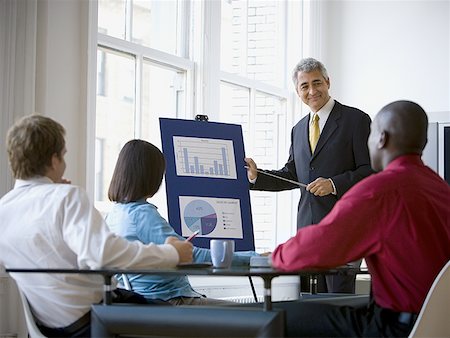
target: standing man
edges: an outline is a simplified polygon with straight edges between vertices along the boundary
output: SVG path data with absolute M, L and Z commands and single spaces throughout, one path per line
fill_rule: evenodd
M 51 119 L 40 115 L 30 115 L 20 120 L 9 129 L 7 137 L 7 148 L 11 169 L 16 180 L 14 188 L 0 199 L 0 266 L 20 268 L 42 268 L 91 269 L 112 267 L 119 268 L 137 268 L 174 267 L 180 262 L 192 262 L 192 243 L 169 237 L 163 245 L 145 244 L 138 241 L 130 242 L 110 232 L 100 213 L 92 206 L 85 192 L 79 187 L 69 184 L 63 177 L 66 166 L 64 157 L 66 152 L 63 126 Z M 41 274 L 11 273 L 19 288 L 25 295 L 31 306 L 37 322 L 43 334 L 49 337 L 90 337 L 90 306 L 102 299 L 103 283 L 101 277 L 91 274 Z M 116 289 L 117 298 L 112 301 L 119 301 L 121 293 Z
M 302 100 L 311 110 L 310 114 L 299 121 L 292 129 L 289 157 L 284 167 L 279 170 L 272 170 L 267 172 L 283 178 L 307 184 L 306 190 L 301 190 L 301 197 L 298 205 L 297 224 L 298 229 L 311 224 L 319 223 L 331 210 L 339 198 L 355 184 L 359 181 L 372 173 L 367 145 L 367 141 L 370 130 L 370 116 L 355 108 L 343 105 L 329 96 L 330 81 L 326 69 L 322 63 L 312 58 L 307 58 L 300 61 L 294 69 L 293 78 L 297 93 Z M 248 176 L 253 190 L 277 191 L 299 188 L 294 184 L 262 174 L 258 175 L 256 163 L 250 158 L 245 158 L 248 165 Z M 338 292 L 353 293 L 355 286 L 355 276 L 326 276 L 326 282 L 323 277 L 318 279 L 318 292 Z M 302 279 L 302 286 L 308 283 Z
M 361 181 L 352 188 L 338 201 L 333 209 L 319 224 L 300 229 L 295 236 L 277 247 L 272 254 L 272 265 L 278 269 L 293 270 L 339 266 L 350 260 L 365 258 L 372 280 L 372 302 L 368 308 L 322 303 L 295 302 L 275 305 L 286 310 L 287 318 L 287 336 L 296 337 L 408 337 L 434 279 L 450 259 L 450 189 L 448 184 L 432 170 L 423 163 L 421 156 L 427 140 L 428 123 L 426 113 L 418 104 L 408 101 L 396 101 L 382 108 L 373 121 L 369 141 L 370 156 L 373 169 L 380 172 Z

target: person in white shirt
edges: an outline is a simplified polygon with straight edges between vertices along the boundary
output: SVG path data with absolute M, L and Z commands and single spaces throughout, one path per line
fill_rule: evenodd
M 66 151 L 64 138 L 65 130 L 59 123 L 45 116 L 34 114 L 23 118 L 11 127 L 7 136 L 7 149 L 11 168 L 16 181 L 14 188 L 0 199 L 0 264 L 8 268 L 44 268 L 91 269 L 112 267 L 123 268 L 140 268 L 173 267 L 180 263 L 192 262 L 192 244 L 172 237 L 161 245 L 150 244 L 145 245 L 138 241 L 130 242 L 110 232 L 99 212 L 92 206 L 84 190 L 68 183 L 63 177 L 66 166 L 64 156 Z M 101 276 L 92 274 L 41 274 L 11 273 L 19 288 L 26 295 L 38 323 L 44 333 L 50 336 L 86 336 L 90 334 L 89 312 L 91 304 L 100 302 L 102 298 L 103 281 Z

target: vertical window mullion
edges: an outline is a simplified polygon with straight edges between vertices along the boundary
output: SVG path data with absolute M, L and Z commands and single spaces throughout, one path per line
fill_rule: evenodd
M 186 58 L 190 58 L 189 51 L 189 33 L 191 17 L 190 7 L 190 1 L 179 1 L 177 12 L 178 16 L 177 23 L 178 21 L 177 34 L 177 54 L 182 57 Z
M 143 58 L 142 54 L 136 55 L 135 89 L 135 128 L 134 132 L 135 138 L 142 138 L 142 97 L 143 93 L 142 78 L 142 68 Z
M 130 41 L 132 41 L 132 37 L 133 11 L 133 0 L 127 0 L 126 3 L 125 23 L 125 40 Z
M 202 91 L 203 101 L 201 111 L 209 116 L 211 120 L 220 120 L 219 111 L 220 81 L 220 47 L 221 1 L 208 1 L 204 3 L 204 11 L 203 15 L 204 25 L 204 38 L 205 38 L 203 54 Z
M 193 58 L 190 54 L 191 43 L 190 38 L 190 32 L 192 16 L 192 7 L 191 1 L 181 1 L 178 6 L 178 20 L 179 26 L 177 34 L 177 48 L 179 52 L 178 55 L 185 58 L 189 59 Z M 183 85 L 184 91 L 184 109 L 181 109 L 177 103 L 177 116 L 181 118 L 186 118 L 194 116 L 194 101 L 191 97 L 195 96 L 194 92 L 195 88 L 193 84 L 193 71 L 188 71 L 185 77 Z M 180 110 L 184 112 L 181 116 Z M 192 96 L 188 94 L 192 92 Z
M 249 103 L 249 138 L 251 142 L 250 148 L 253 154 L 255 151 L 255 146 L 256 120 L 256 88 L 254 87 L 250 87 L 249 90 L 250 90 Z

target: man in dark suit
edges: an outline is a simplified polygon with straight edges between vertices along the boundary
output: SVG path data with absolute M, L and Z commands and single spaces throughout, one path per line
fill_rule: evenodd
M 326 69 L 322 63 L 312 58 L 308 58 L 300 61 L 294 69 L 293 78 L 297 93 L 304 103 L 310 108 L 311 112 L 297 123 L 292 129 L 291 142 L 288 161 L 283 168 L 279 170 L 263 171 L 279 177 L 298 182 L 307 184 L 306 189 L 302 188 L 297 217 L 297 228 L 301 228 L 311 224 L 317 224 L 328 214 L 340 197 L 356 183 L 372 173 L 367 143 L 371 121 L 369 116 L 363 112 L 355 108 L 343 105 L 331 98 L 329 94 L 330 82 Z M 281 179 L 258 173 L 256 163 L 250 158 L 245 158 L 248 165 L 248 176 L 253 190 L 278 191 L 293 189 L 300 186 Z M 326 276 L 326 282 L 319 277 L 318 286 L 318 292 L 354 292 L 355 282 L 355 276 Z M 306 280 L 302 280 L 304 287 Z

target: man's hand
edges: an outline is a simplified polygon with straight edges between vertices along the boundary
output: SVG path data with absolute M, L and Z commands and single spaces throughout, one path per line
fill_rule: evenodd
M 258 175 L 257 170 L 257 166 L 253 159 L 251 158 L 244 158 L 244 160 L 247 164 L 247 170 L 248 178 L 250 181 L 256 179 Z
M 175 237 L 168 237 L 165 242 L 167 244 L 174 246 L 178 253 L 179 257 L 179 263 L 188 263 L 192 262 L 193 256 L 193 246 L 191 242 L 187 241 L 182 241 Z
M 333 186 L 330 180 L 325 178 L 319 177 L 314 181 L 308 184 L 306 188 L 307 192 L 308 191 L 316 196 L 325 196 L 330 194 L 334 191 Z

